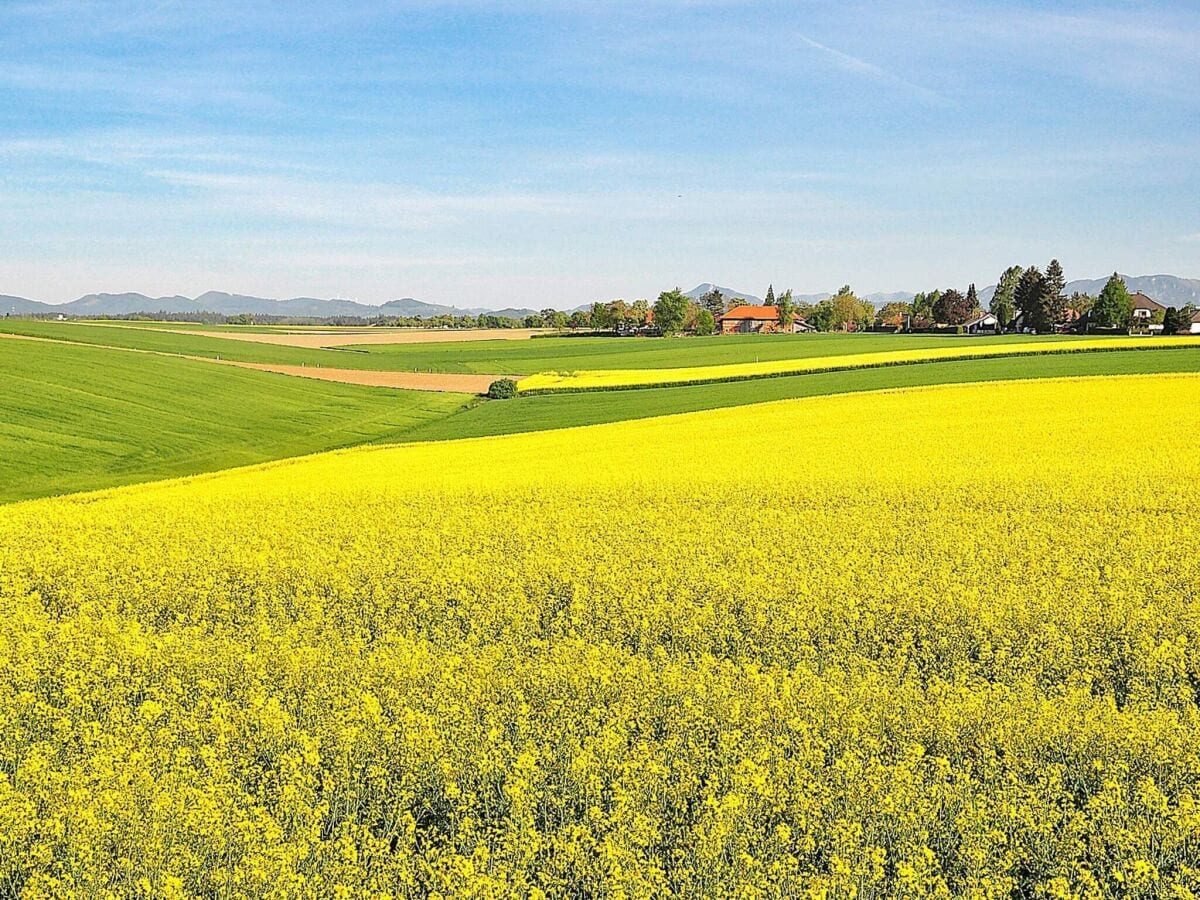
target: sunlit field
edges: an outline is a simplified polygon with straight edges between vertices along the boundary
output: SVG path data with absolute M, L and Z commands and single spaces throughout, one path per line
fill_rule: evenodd
M 990 383 L 816 398 L 504 438 L 347 451 L 180 481 L 10 506 L 0 510 L 0 772 L 0 885 L 24 896 L 529 896 L 552 895 L 697 896 L 1186 896 L 1200 887 L 1193 867 L 1200 765 L 1195 684 L 1200 672 L 1200 488 L 1187 475 L 1198 455 L 1196 375 Z

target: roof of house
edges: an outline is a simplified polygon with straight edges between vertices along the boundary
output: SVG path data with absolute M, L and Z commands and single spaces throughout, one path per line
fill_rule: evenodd
M 1165 310 L 1164 306 L 1141 292 L 1136 292 L 1131 295 L 1134 309 Z
M 718 317 L 718 321 L 733 320 L 777 321 L 779 317 L 779 309 L 774 306 L 757 306 L 748 305 L 736 307 Z
M 988 319 L 997 320 L 993 314 L 989 312 L 982 312 L 975 316 L 974 316 L 962 324 L 967 327 L 978 324 Z
M 1193 323 L 1200 323 L 1200 310 L 1199 310 L 1193 314 L 1190 321 Z

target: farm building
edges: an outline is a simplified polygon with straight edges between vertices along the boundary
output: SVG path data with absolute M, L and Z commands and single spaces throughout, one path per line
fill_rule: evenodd
M 721 334 L 748 333 L 775 333 L 784 331 L 797 332 L 812 330 L 809 326 L 797 317 L 793 321 L 791 327 L 786 329 L 781 326 L 779 319 L 779 309 L 774 306 L 755 306 L 748 305 L 736 307 L 717 318 Z
M 983 312 L 967 320 L 964 324 L 964 329 L 968 334 L 995 333 L 998 331 L 998 320 L 996 316 L 989 312 Z
M 1196 311 L 1191 318 L 1190 331 L 1191 334 L 1200 334 L 1200 311 Z

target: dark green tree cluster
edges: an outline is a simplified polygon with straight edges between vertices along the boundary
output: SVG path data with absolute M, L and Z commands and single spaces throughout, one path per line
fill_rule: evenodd
M 1014 307 L 1021 317 L 1023 327 L 1038 333 L 1049 332 L 1064 321 L 1067 305 L 1065 290 L 1066 280 L 1060 263 L 1055 258 L 1048 265 L 1044 274 L 1037 266 L 1031 266 L 1021 271 L 1013 293 Z M 1014 271 L 1010 268 L 1006 273 Z
M 700 297 L 700 305 L 710 313 L 714 318 L 726 313 L 726 298 L 719 289 L 714 287 Z
M 1181 308 L 1168 307 L 1163 320 L 1163 334 L 1172 335 L 1190 332 L 1192 321 L 1196 313 L 1196 308 L 1189 303 Z

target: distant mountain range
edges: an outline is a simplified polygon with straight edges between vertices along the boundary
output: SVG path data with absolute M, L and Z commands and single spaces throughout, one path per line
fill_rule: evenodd
M 517 319 L 534 314 L 535 310 L 522 308 L 490 309 L 483 307 L 462 308 L 425 302 L 411 298 L 394 299 L 378 306 L 349 300 L 302 297 L 280 300 L 210 291 L 193 298 L 178 295 L 153 297 L 138 293 L 101 293 L 89 294 L 67 303 L 51 304 L 9 295 L 0 295 L 0 314 L 33 315 L 102 316 L 163 313 L 180 314 L 207 312 L 228 315 L 242 314 L 310 318 L 350 317 L 372 318 L 383 316 L 423 317 L 488 314 Z M 1200 305 L 1200 280 L 1167 275 L 1144 276 L 1122 276 L 1131 292 L 1139 291 L 1167 306 Z M 705 282 L 685 293 L 695 300 L 716 287 L 726 297 L 757 305 L 763 302 L 760 297 Z M 879 307 L 890 302 L 908 302 L 915 296 L 909 292 L 876 292 L 862 297 Z M 1094 295 L 1099 293 L 1108 278 L 1074 280 L 1067 285 L 1068 294 L 1079 291 Z M 833 295 L 828 292 L 793 295 L 798 302 L 817 303 Z M 980 301 L 986 306 L 994 293 L 995 285 L 979 290 Z M 575 308 L 582 310 L 590 309 L 590 303 Z
M 1131 293 L 1140 292 L 1166 306 L 1181 307 L 1188 304 L 1200 306 L 1200 279 L 1190 279 L 1169 275 L 1158 275 L 1136 276 L 1121 275 Z M 1098 295 L 1110 276 L 1100 278 L 1075 280 L 1067 283 L 1066 292 L 1068 296 L 1076 292 L 1085 293 L 1094 296 Z M 980 302 L 985 306 L 989 303 L 995 291 L 995 285 L 991 285 L 979 291 Z
M 193 298 L 178 295 L 153 297 L 138 293 L 101 293 L 89 294 L 67 303 L 51 304 L 0 294 L 0 315 L 7 313 L 22 315 L 115 316 L 139 313 L 152 314 L 160 312 L 178 314 L 206 312 L 227 315 L 239 314 L 323 318 L 343 316 L 369 318 L 388 315 L 403 316 L 476 315 L 487 313 L 508 318 L 522 318 L 535 312 L 527 309 L 464 308 L 428 303 L 411 298 L 394 299 L 378 306 L 349 300 L 302 297 L 280 300 L 210 291 Z
M 684 294 L 691 299 L 698 300 L 714 289 L 719 291 L 725 298 L 741 300 L 753 305 L 757 305 L 763 302 L 760 297 L 739 292 L 707 282 L 698 285 Z

